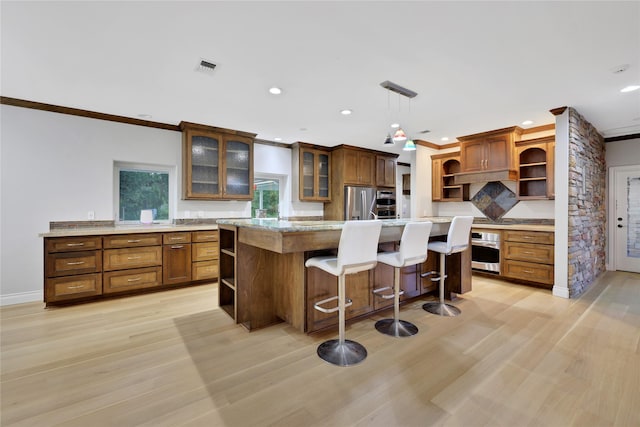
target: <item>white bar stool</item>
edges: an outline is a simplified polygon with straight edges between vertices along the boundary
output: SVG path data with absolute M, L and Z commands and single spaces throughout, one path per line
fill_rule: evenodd
M 306 260 L 305 267 L 317 267 L 328 273 L 338 277 L 338 295 L 318 302 L 314 305 L 315 309 L 325 313 L 339 312 L 339 339 L 334 339 L 323 342 L 317 349 L 318 356 L 329 363 L 340 366 L 348 366 L 356 364 L 364 360 L 368 354 L 365 347 L 354 341 L 345 339 L 345 308 L 352 304 L 351 299 L 346 302 L 345 291 L 345 276 L 374 268 L 377 264 L 377 251 L 382 222 L 378 220 L 364 220 L 360 221 L 345 221 L 339 243 L 337 257 L 327 256 L 314 257 Z M 338 301 L 337 307 L 329 308 L 322 307 L 321 305 L 334 300 Z
M 474 217 L 472 216 L 456 216 L 453 219 L 449 229 L 446 242 L 438 241 L 431 242 L 427 245 L 429 250 L 440 253 L 440 267 L 439 278 L 431 279 L 432 281 L 439 280 L 439 302 L 428 302 L 423 305 L 423 309 L 433 314 L 450 317 L 459 315 L 461 312 L 457 307 L 444 303 L 444 287 L 446 275 L 446 256 L 466 250 L 469 246 L 470 233 Z M 433 274 L 438 272 L 430 272 Z
M 382 294 L 382 292 L 392 289 L 389 287 L 380 288 L 373 291 L 376 295 L 385 299 L 394 298 L 394 317 L 390 319 L 383 319 L 376 322 L 375 327 L 378 331 L 384 334 L 396 337 L 406 337 L 415 335 L 418 331 L 418 327 L 407 321 L 399 320 L 399 304 L 400 296 L 405 292 L 400 290 L 400 268 L 421 263 L 427 259 L 429 237 L 432 227 L 432 222 L 426 221 L 424 222 L 410 222 L 405 225 L 400 243 L 399 251 L 395 252 L 379 253 L 377 257 L 378 262 L 386 264 L 394 267 L 394 290 L 392 294 Z

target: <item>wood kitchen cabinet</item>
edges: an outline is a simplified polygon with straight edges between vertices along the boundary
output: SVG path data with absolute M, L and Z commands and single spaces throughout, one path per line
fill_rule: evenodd
M 191 232 L 176 232 L 174 233 L 164 233 L 163 238 L 163 284 L 178 284 L 191 281 L 192 264 L 191 259 Z
M 253 200 L 253 142 L 255 134 L 213 127 L 185 122 L 181 122 L 180 127 L 183 132 L 183 198 L 199 200 Z
M 294 186 L 293 191 L 300 201 L 321 202 L 331 201 L 331 152 L 315 146 L 301 142 L 293 143 L 293 151 L 292 155 L 293 165 L 293 170 L 298 172 L 298 180 L 294 180 Z
M 191 246 L 192 254 L 191 258 L 192 264 L 192 270 L 191 279 L 194 281 L 216 279 L 218 276 L 219 266 L 218 268 L 219 251 L 218 230 L 212 230 L 210 231 L 197 231 L 191 233 Z
M 461 171 L 460 158 L 460 152 L 453 152 L 441 154 L 432 155 L 432 201 L 448 202 L 469 200 L 469 186 L 464 184 L 456 184 L 454 180 L 456 175 Z
M 554 162 L 555 140 L 554 135 L 540 138 L 524 141 L 520 141 L 516 142 L 516 153 L 519 174 L 516 194 L 519 200 L 542 199 L 555 199 L 554 182 Z
M 484 172 L 506 170 L 515 170 L 515 141 L 519 141 L 523 130 L 516 126 L 462 137 L 458 137 L 460 144 L 460 155 L 461 173 Z
M 374 173 L 374 169 L 375 155 L 370 152 L 358 149 L 342 148 L 340 150 L 343 157 L 343 161 L 344 167 L 342 171 L 344 175 L 344 184 L 349 185 L 375 186 Z
M 93 296 L 102 294 L 102 277 L 101 273 L 102 267 L 102 238 L 90 236 L 86 237 L 68 237 L 52 239 L 46 239 L 45 244 L 45 302 L 57 302 Z
M 376 163 L 376 187 L 395 187 L 396 183 L 396 157 L 389 156 L 375 155 Z
M 158 233 L 143 234 L 112 235 L 104 237 L 103 266 L 103 288 L 104 294 L 114 294 L 143 289 L 158 287 L 162 285 L 162 234 Z
M 502 234 L 503 238 L 503 244 L 501 250 L 502 263 L 501 274 L 505 277 L 531 282 L 550 287 L 554 284 L 554 232 L 505 230 Z

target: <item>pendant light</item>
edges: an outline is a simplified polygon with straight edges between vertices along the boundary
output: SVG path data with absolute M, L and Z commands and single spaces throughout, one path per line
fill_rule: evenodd
M 403 142 L 407 140 L 407 137 L 403 129 L 402 128 L 398 128 L 394 134 L 393 139 L 394 142 L 399 142 L 399 143 Z
M 416 149 L 416 147 L 414 141 L 411 139 L 407 139 L 405 144 L 403 148 L 404 151 L 415 151 Z
M 388 145 L 393 145 L 395 144 L 393 140 L 392 139 L 390 134 L 388 134 L 384 142 L 384 145 L 390 146 Z

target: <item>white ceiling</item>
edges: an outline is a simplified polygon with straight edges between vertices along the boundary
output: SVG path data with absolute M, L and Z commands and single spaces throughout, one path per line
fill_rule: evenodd
M 399 120 L 411 137 L 439 144 L 444 136 L 455 142 L 455 137 L 516 125 L 529 118 L 535 126 L 555 122 L 549 109 L 572 105 L 606 137 L 640 133 L 640 91 L 620 93 L 622 87 L 640 83 L 640 2 L 588 1 L 550 2 L 372 2 L 364 1 L 320 2 L 205 2 L 152 1 L 132 2 L 13 2 L 1 1 L 2 33 L 1 92 L 5 96 L 137 118 L 150 114 L 153 121 L 176 124 L 182 120 L 257 133 L 258 138 L 286 142 L 304 141 L 326 146 L 348 144 L 399 153 L 406 162 L 410 157 L 397 145 L 388 150 L 382 145 L 392 120 Z M 389 92 L 378 85 L 387 79 L 419 93 L 413 100 Z M 218 65 L 211 74 L 195 71 L 202 58 Z M 284 89 L 279 97 L 267 92 L 273 84 Z M 354 110 L 352 116 L 343 116 L 338 112 L 346 107 Z M 613 73 L 622 64 L 628 64 L 627 72 Z

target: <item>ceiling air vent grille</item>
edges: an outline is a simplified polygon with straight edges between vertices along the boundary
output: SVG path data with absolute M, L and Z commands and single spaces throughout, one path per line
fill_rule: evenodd
M 212 74 L 216 68 L 216 64 L 212 62 L 207 60 L 201 59 L 196 68 L 196 71 L 199 71 L 208 74 Z

